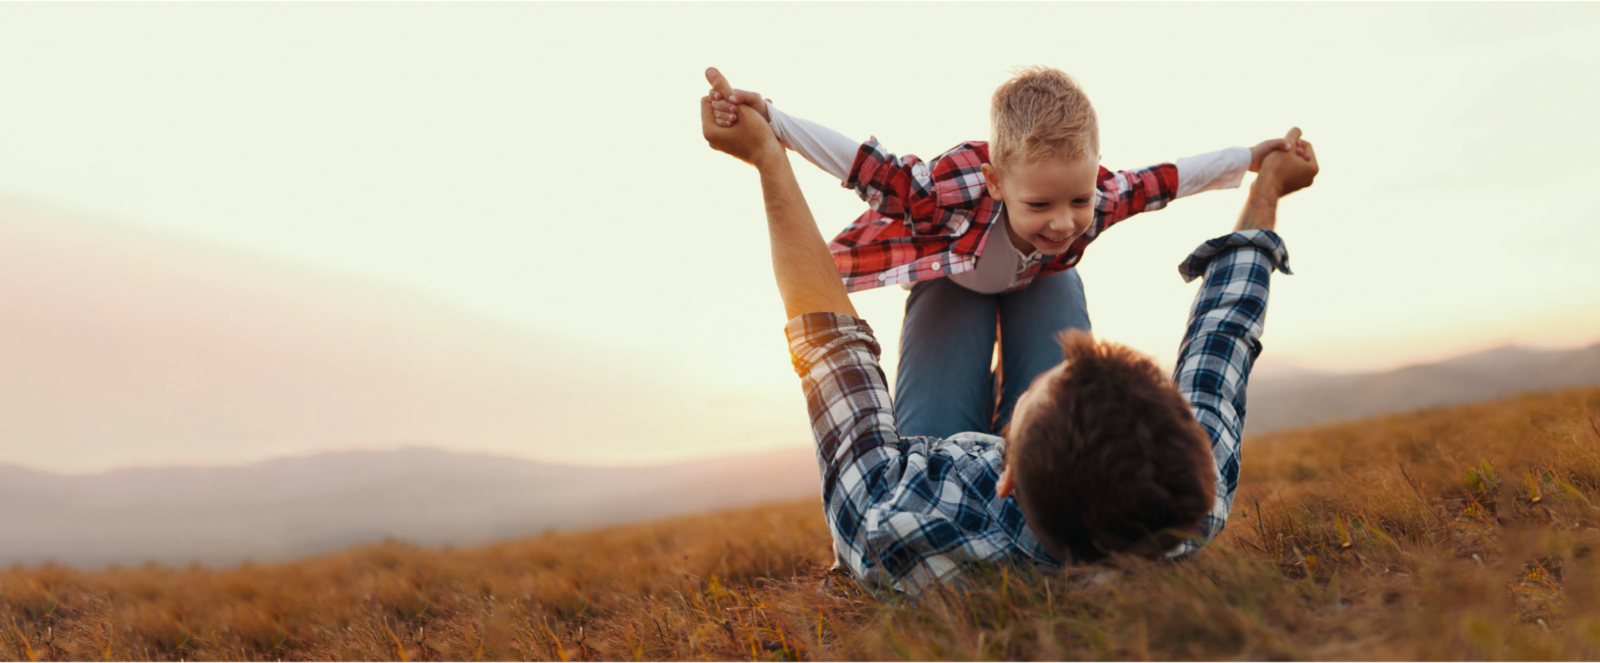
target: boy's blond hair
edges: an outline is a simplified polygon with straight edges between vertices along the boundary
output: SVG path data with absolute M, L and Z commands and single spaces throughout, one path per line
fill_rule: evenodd
M 1012 78 L 997 88 L 992 98 L 990 158 L 997 168 L 1015 164 L 1027 164 L 1052 155 L 1074 160 L 1098 152 L 1098 125 L 1094 110 L 1086 94 L 1074 78 L 1059 70 L 1041 66 L 1017 68 Z

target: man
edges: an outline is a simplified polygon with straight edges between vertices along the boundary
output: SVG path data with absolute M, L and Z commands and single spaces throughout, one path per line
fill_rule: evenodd
M 1065 360 L 1039 377 L 1019 399 L 1007 440 L 973 432 L 941 438 L 899 436 L 873 332 L 855 311 L 778 140 L 758 112 L 741 105 L 735 126 L 719 126 L 709 96 L 701 99 L 702 131 L 710 146 L 757 167 L 765 201 L 774 272 L 789 321 L 785 328 L 811 415 L 824 487 L 823 499 L 837 559 L 859 578 L 911 592 L 952 576 L 972 562 L 1022 562 L 1057 568 L 1063 563 L 1092 561 L 1113 553 L 1174 557 L 1191 554 L 1222 530 L 1237 482 L 1245 382 L 1260 345 L 1271 270 L 1287 271 L 1287 251 L 1274 231 L 1277 199 L 1310 185 L 1318 170 L 1314 152 L 1296 128 L 1287 137 L 1300 151 L 1272 153 L 1264 162 L 1233 234 L 1206 242 L 1179 266 L 1186 280 L 1204 276 L 1180 351 L 1175 383 L 1164 378 L 1149 359 L 1123 347 L 1072 334 L 1062 339 Z M 714 70 L 706 72 L 714 86 L 726 84 Z

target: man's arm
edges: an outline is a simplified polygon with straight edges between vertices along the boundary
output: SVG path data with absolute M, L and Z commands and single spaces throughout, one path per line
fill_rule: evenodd
M 786 153 L 764 120 L 754 110 L 741 106 L 738 123 L 717 122 L 709 96 L 702 100 L 703 133 L 711 146 L 758 167 L 766 206 L 774 269 L 789 320 L 785 327 L 795 368 L 801 379 L 816 442 L 823 489 L 824 513 L 833 537 L 836 559 L 862 580 L 885 579 L 900 587 L 922 558 L 916 555 L 889 555 L 872 547 L 875 540 L 894 550 L 911 550 L 892 523 L 905 521 L 882 518 L 884 502 L 904 465 L 886 378 L 878 362 L 880 347 L 867 324 L 858 319 L 793 176 Z M 949 528 L 916 527 L 911 541 L 929 541 L 933 532 L 948 532 Z M 950 546 L 925 545 L 921 548 L 947 550 Z
M 796 181 L 786 153 L 768 124 L 755 110 L 743 105 L 739 106 L 740 120 L 733 126 L 721 127 L 714 117 L 711 97 L 701 99 L 703 135 L 712 147 L 754 165 L 759 173 L 765 204 L 774 272 L 788 318 L 792 319 L 808 313 L 829 312 L 856 316 L 831 255 Z M 721 77 L 714 69 L 707 72 L 708 77 Z
M 1260 352 L 1272 270 L 1288 273 L 1287 250 L 1274 230 L 1278 198 L 1310 185 L 1318 167 L 1309 143 L 1302 141 L 1305 159 L 1295 152 L 1275 152 L 1267 157 L 1233 234 L 1210 240 L 1189 256 L 1179 268 L 1186 281 L 1204 275 L 1204 282 L 1194 302 L 1184 340 L 1180 348 L 1174 379 L 1202 427 L 1209 433 L 1217 472 L 1215 505 L 1202 524 L 1207 540 L 1219 534 L 1229 515 L 1239 473 L 1240 451 L 1246 408 L 1246 385 L 1253 365 Z M 1198 543 L 1188 542 L 1173 554 L 1184 555 L 1197 551 Z M 1299 129 L 1291 130 L 1290 139 L 1298 139 Z

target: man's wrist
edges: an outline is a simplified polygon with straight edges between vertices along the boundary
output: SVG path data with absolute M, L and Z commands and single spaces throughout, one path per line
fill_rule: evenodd
M 775 149 L 769 147 L 761 150 L 752 156 L 751 162 L 761 173 L 765 174 L 788 165 L 787 155 L 785 150 L 774 140 Z
M 1282 187 L 1280 182 L 1271 176 L 1265 174 L 1256 179 L 1252 186 L 1248 197 L 1234 230 L 1235 232 L 1249 230 L 1273 230 L 1275 226 L 1277 205 Z
M 1250 193 L 1251 197 L 1258 196 L 1266 197 L 1275 200 L 1282 197 L 1282 183 L 1274 176 L 1268 172 L 1262 172 L 1257 177 L 1252 184 Z

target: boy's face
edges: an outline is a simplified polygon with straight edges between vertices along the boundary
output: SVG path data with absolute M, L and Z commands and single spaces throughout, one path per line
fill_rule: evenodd
M 1011 165 L 1000 171 L 985 163 L 982 168 L 991 196 L 1005 203 L 1009 222 L 1008 231 L 1013 244 L 1025 254 L 1035 249 L 1047 256 L 1060 255 L 1088 229 L 1093 217 L 1100 155 L 1087 155 L 1080 158 L 1049 157 L 1032 163 Z

